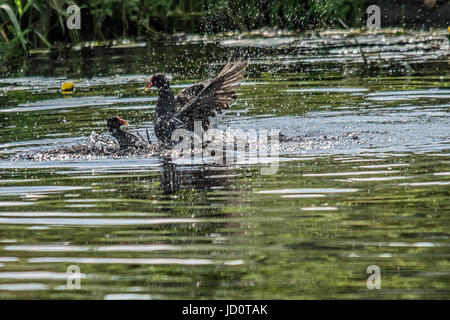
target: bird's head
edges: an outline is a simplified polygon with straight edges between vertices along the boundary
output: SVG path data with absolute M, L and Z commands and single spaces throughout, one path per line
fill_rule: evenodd
M 151 87 L 155 87 L 160 88 L 168 84 L 168 80 L 166 76 L 165 75 L 161 73 L 159 73 L 152 75 L 150 78 L 150 80 L 145 88 L 145 90 L 146 92 L 150 90 Z
M 120 128 L 120 126 L 130 124 L 125 120 L 124 120 L 118 116 L 114 116 L 110 118 L 109 118 L 107 122 L 107 124 L 109 131 L 114 131 Z

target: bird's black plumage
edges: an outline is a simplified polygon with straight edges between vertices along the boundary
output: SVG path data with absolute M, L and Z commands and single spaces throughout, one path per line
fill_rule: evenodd
M 244 75 L 248 62 L 243 62 L 239 61 L 233 64 L 229 61 L 217 76 L 213 79 L 192 85 L 182 90 L 175 99 L 170 87 L 169 82 L 166 76 L 160 73 L 151 76 L 147 89 L 153 86 L 158 87 L 158 100 L 154 117 L 154 128 L 156 137 L 163 143 L 170 143 L 174 131 L 178 128 L 182 128 L 190 131 L 194 131 L 194 121 L 201 121 L 203 130 L 207 130 L 210 125 L 211 118 L 222 112 L 223 109 L 227 109 L 232 101 L 236 98 L 236 89 L 239 87 Z
M 157 87 L 159 96 L 153 121 L 154 123 L 155 136 L 163 143 L 170 143 L 172 134 L 176 129 L 185 126 L 176 116 L 176 108 L 177 102 L 170 88 L 168 80 L 164 74 L 157 74 L 152 77 L 153 81 L 153 85 Z
M 142 144 L 140 139 L 136 136 L 121 129 L 120 127 L 128 122 L 122 120 L 119 116 L 114 116 L 109 118 L 107 122 L 107 126 L 109 131 L 113 137 L 117 140 L 121 149 L 134 148 L 138 147 Z

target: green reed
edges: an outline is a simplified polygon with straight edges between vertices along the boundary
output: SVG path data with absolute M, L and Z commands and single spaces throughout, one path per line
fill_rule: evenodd
M 291 0 L 119 0 L 0 0 L 0 55 L 7 53 L 28 53 L 31 49 L 47 47 L 58 44 L 74 43 L 84 41 L 142 37 L 149 38 L 159 37 L 179 32 L 190 33 L 210 33 L 236 30 L 241 31 L 270 27 L 300 31 L 327 28 L 336 24 L 340 18 L 350 25 L 359 25 L 364 12 L 363 7 L 366 0 L 307 0 L 303 1 Z M 81 30 L 69 30 L 65 24 L 69 15 L 66 11 L 67 7 L 76 3 L 81 9 Z

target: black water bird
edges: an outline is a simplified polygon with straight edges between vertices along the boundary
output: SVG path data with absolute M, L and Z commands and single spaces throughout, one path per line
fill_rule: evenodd
M 194 131 L 194 121 L 201 121 L 203 130 L 207 130 L 211 123 L 211 119 L 223 110 L 228 109 L 230 104 L 236 97 L 236 91 L 244 77 L 245 71 L 248 65 L 247 61 L 239 61 L 233 64 L 229 60 L 222 70 L 215 78 L 192 85 L 180 91 L 176 99 L 171 90 L 168 79 L 164 74 L 158 73 L 151 76 L 150 80 L 145 89 L 146 92 L 153 86 L 158 88 L 158 100 L 154 117 L 154 126 L 155 134 L 159 141 L 167 144 L 172 142 L 172 133 L 180 127 L 189 131 Z
M 113 137 L 117 140 L 121 149 L 136 148 L 142 146 L 142 139 L 141 139 L 134 135 L 119 128 L 123 125 L 128 125 L 129 123 L 125 120 L 122 119 L 118 116 L 114 116 L 109 118 L 107 122 L 107 126 L 109 131 Z

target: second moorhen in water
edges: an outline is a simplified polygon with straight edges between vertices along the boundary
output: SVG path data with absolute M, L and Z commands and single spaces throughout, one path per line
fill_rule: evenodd
M 182 128 L 190 131 L 194 131 L 194 121 L 201 121 L 203 130 L 207 130 L 210 124 L 211 119 L 223 110 L 229 108 L 229 104 L 236 98 L 236 90 L 243 79 L 248 62 L 239 61 L 233 64 L 229 61 L 215 78 L 188 87 L 179 92 L 178 96 L 175 98 L 170 88 L 168 79 L 164 74 L 160 73 L 151 76 L 150 80 L 145 89 L 147 91 L 154 86 L 158 88 L 158 100 L 154 117 L 154 126 L 155 134 L 159 141 L 168 144 L 171 142 L 172 133 L 178 128 Z
M 117 141 L 119 143 L 120 149 L 136 148 L 140 145 L 142 141 L 136 136 L 130 133 L 125 131 L 120 128 L 123 125 L 128 125 L 128 122 L 122 119 L 118 116 L 114 116 L 109 118 L 107 122 L 107 126 L 111 134 Z

